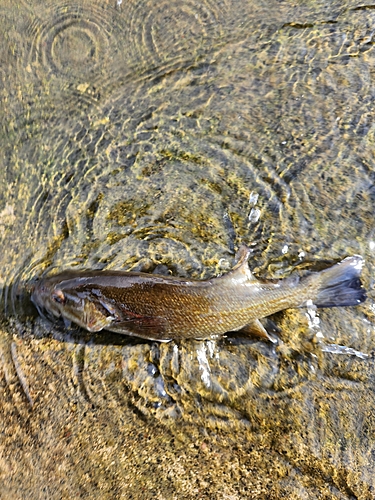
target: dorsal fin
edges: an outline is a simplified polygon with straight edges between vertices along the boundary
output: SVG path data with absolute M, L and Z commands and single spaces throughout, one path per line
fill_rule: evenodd
M 228 278 L 235 279 L 241 281 L 257 281 L 251 272 L 248 265 L 248 260 L 251 252 L 250 248 L 243 244 L 239 248 L 236 254 L 237 263 L 235 265 L 232 270 L 227 273 Z

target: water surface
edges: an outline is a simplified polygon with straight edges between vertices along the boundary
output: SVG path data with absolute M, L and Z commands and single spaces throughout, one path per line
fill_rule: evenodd
M 365 499 L 374 497 L 374 302 L 372 296 L 375 245 L 374 206 L 374 9 L 359 2 L 266 2 L 218 1 L 130 2 L 82 1 L 42 2 L 2 2 L 0 13 L 3 34 L 0 53 L 0 234 L 3 252 L 0 259 L 1 313 L 0 351 L 1 417 L 0 468 L 3 495 L 13 498 L 254 498 Z M 234 335 L 218 341 L 185 341 L 160 344 L 107 334 L 91 335 L 40 319 L 30 304 L 27 288 L 35 277 L 69 268 L 126 269 L 202 278 L 229 270 L 240 242 L 253 245 L 252 269 L 262 277 L 284 277 L 294 270 L 319 269 L 356 252 L 365 258 L 364 282 L 369 292 L 368 302 L 357 308 L 287 311 L 274 316 L 280 341 L 275 345 Z

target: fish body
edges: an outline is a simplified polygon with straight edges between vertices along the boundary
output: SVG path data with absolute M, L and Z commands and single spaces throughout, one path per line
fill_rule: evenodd
M 357 305 L 366 299 L 359 277 L 364 261 L 360 256 L 349 257 L 329 269 L 300 278 L 296 276 L 274 282 L 255 279 L 248 266 L 249 249 L 243 245 L 239 249 L 237 265 L 225 275 L 202 281 L 142 273 L 119 271 L 69 271 L 39 280 L 32 293 L 32 300 L 40 312 L 45 311 L 50 315 L 71 321 L 91 332 L 95 332 L 104 329 L 123 334 L 161 341 L 186 338 L 205 339 L 222 335 L 227 332 L 247 328 L 264 337 L 269 336 L 258 320 L 284 309 L 304 306 L 309 300 L 321 307 L 348 305 Z

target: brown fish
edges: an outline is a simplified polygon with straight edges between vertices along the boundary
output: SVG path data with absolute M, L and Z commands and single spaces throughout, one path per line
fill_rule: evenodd
M 301 278 L 294 276 L 276 282 L 264 281 L 254 278 L 247 264 L 250 251 L 246 246 L 241 246 L 238 253 L 238 262 L 231 271 L 222 276 L 202 281 L 142 273 L 119 271 L 69 271 L 40 280 L 33 289 L 31 298 L 40 313 L 44 310 L 49 314 L 73 322 L 91 332 L 96 332 L 104 329 L 123 334 L 161 341 L 186 338 L 203 339 L 214 338 L 227 332 L 245 329 L 271 340 L 259 319 L 288 308 L 302 307 L 311 301 L 318 307 L 349 306 L 357 305 L 367 299 L 359 278 L 364 261 L 361 256 L 354 255 L 327 269 Z

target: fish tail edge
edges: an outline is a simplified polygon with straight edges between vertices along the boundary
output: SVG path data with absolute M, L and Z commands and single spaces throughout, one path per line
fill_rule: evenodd
M 361 281 L 360 276 L 364 264 L 364 260 L 359 254 L 346 258 L 337 264 L 319 273 L 320 281 L 320 285 L 314 303 L 318 307 L 356 306 L 365 301 L 367 297 Z

